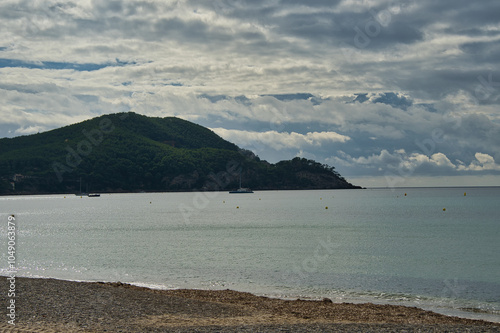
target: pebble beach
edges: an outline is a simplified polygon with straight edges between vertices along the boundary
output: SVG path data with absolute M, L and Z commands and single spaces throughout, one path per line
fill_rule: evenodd
M 327 298 L 321 301 L 273 299 L 230 290 L 156 290 L 120 283 L 78 282 L 50 279 L 16 278 L 16 315 L 15 326 L 8 323 L 5 317 L 0 326 L 0 332 L 402 332 L 500 332 L 500 324 L 446 316 L 412 307 L 387 305 L 334 303 Z M 8 290 L 8 281 L 3 277 L 1 286 L 2 290 Z M 2 304 L 8 304 L 7 293 L 1 293 Z

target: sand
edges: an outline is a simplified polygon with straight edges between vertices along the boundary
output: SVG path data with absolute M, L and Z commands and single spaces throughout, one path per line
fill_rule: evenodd
M 46 279 L 16 278 L 16 326 L 9 325 L 5 314 L 0 325 L 0 332 L 500 332 L 500 324 L 446 316 L 415 308 L 388 305 L 333 303 L 327 299 L 322 301 L 288 300 L 272 299 L 229 290 L 216 291 L 196 290 L 153 290 L 120 283 L 88 283 Z M 7 292 L 1 292 L 1 304 L 8 305 Z M 1 278 L 0 290 L 8 290 L 7 279 Z

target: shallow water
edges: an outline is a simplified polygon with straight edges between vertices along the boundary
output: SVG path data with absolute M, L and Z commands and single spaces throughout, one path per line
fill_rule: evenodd
M 205 193 L 105 194 L 98 199 L 72 195 L 0 197 L 2 244 L 7 243 L 7 215 L 15 213 L 17 225 L 17 275 L 89 281 L 119 281 L 159 288 L 235 289 L 275 297 L 330 298 L 335 301 L 388 303 L 416 306 L 444 313 L 500 322 L 500 224 L 498 220 L 500 188 L 408 188 L 396 189 L 301 191 L 268 191 L 251 194 Z M 7 250 L 2 255 L 1 275 L 7 275 Z

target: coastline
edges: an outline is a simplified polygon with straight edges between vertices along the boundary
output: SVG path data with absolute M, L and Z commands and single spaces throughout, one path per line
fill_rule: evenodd
M 400 190 L 425 189 L 458 189 L 462 188 L 467 189 L 483 189 L 500 188 L 498 185 L 479 185 L 475 186 L 471 185 L 465 186 L 411 186 L 389 187 L 380 187 L 376 186 L 372 187 L 367 187 L 354 185 L 352 188 L 303 188 L 299 189 L 293 188 L 255 188 L 254 191 L 262 192 L 283 191 L 316 191 L 331 190 L 335 191 L 340 190 L 384 190 L 389 189 Z M 184 190 L 149 191 L 138 190 L 136 191 L 99 191 L 95 192 L 105 195 L 120 194 L 156 194 L 179 193 L 193 193 L 214 192 L 227 193 L 230 189 L 224 190 L 202 189 L 188 189 Z M 14 193 L 0 193 L 0 197 L 35 196 L 39 196 L 62 195 L 62 196 L 79 195 L 79 194 L 71 192 L 18 192 Z
M 233 189 L 179 189 L 181 190 L 149 191 L 144 190 L 130 191 L 95 191 L 98 193 L 107 195 L 116 194 L 153 194 L 176 193 L 180 193 L 217 192 L 226 193 Z M 347 188 L 276 188 L 255 188 L 254 191 L 262 192 L 281 191 L 302 191 L 345 190 L 358 190 L 360 189 L 365 190 L 370 188 L 354 185 L 353 187 Z M 6 197 L 10 196 L 14 197 L 19 196 L 36 196 L 65 195 L 74 195 L 78 196 L 81 194 L 70 192 L 16 192 L 14 193 L 0 193 L 0 197 Z
M 338 332 L 365 331 L 378 332 L 405 331 L 432 332 L 440 331 L 457 332 L 500 332 L 500 323 L 451 317 L 412 307 L 389 305 L 334 303 L 327 299 L 322 301 L 273 299 L 230 290 L 215 291 L 186 289 L 172 290 L 157 290 L 120 283 L 86 282 L 77 282 L 61 280 L 17 277 L 16 282 L 16 326 L 9 325 L 5 318 L 0 325 L 0 332 L 12 329 L 19 332 L 35 330 L 39 332 L 98 332 L 111 331 L 134 332 L 208 332 L 212 331 L 223 332 L 246 331 L 277 332 L 285 330 L 291 332 Z M 2 277 L 2 290 L 8 290 L 8 281 Z M 6 293 L 0 293 L 3 304 L 7 301 Z

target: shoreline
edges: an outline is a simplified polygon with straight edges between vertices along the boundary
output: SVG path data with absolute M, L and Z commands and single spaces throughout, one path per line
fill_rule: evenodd
M 294 301 L 298 300 L 315 302 L 319 302 L 326 298 L 330 299 L 335 304 L 371 304 L 377 306 L 400 306 L 408 308 L 417 308 L 426 311 L 449 317 L 456 317 L 461 319 L 481 321 L 500 325 L 500 317 L 495 313 L 474 308 L 458 308 L 437 306 L 433 304 L 405 302 L 395 300 L 374 298 L 369 296 L 361 297 L 345 297 L 345 295 L 340 299 L 330 295 L 306 294 L 301 293 L 292 294 L 274 293 L 269 291 L 259 290 L 248 290 L 235 288 L 209 288 L 201 286 L 180 286 L 156 284 L 113 281 L 105 281 L 94 279 L 88 280 L 38 276 L 19 276 L 18 278 L 63 281 L 88 284 L 96 283 L 114 285 L 118 284 L 148 290 L 163 292 L 174 292 L 178 290 L 191 290 L 195 292 L 220 292 L 228 290 L 245 294 L 250 294 L 254 296 L 259 297 L 284 301 Z M 0 277 L 8 277 L 6 276 L 0 275 Z
M 341 190 L 382 190 L 425 189 L 457 189 L 461 188 L 470 189 L 479 189 L 500 188 L 498 185 L 476 185 L 478 186 L 469 185 L 467 186 L 411 186 L 389 187 L 369 187 L 359 186 L 352 188 L 326 188 L 292 189 L 252 189 L 259 192 L 284 191 L 315 191 L 334 190 L 332 191 Z M 119 194 L 153 194 L 176 193 L 189 193 L 218 192 L 225 193 L 231 190 L 214 190 L 192 189 L 190 190 L 180 190 L 158 191 L 136 191 L 132 192 L 128 191 L 97 191 L 95 192 L 104 195 Z M 52 192 L 24 192 L 22 193 L 0 193 L 0 197 L 32 196 L 69 195 L 67 196 L 73 195 L 78 196 L 81 194 L 74 193 Z
M 191 193 L 216 192 L 227 193 L 233 189 L 218 190 L 208 189 L 191 189 L 189 190 L 179 190 L 157 191 L 136 191 L 132 192 L 128 191 L 96 191 L 90 193 L 109 194 L 153 194 L 176 193 Z M 357 186 L 352 188 L 305 188 L 301 189 L 289 188 L 276 189 L 262 188 L 252 189 L 259 192 L 284 191 L 306 191 L 345 190 L 357 190 L 361 189 L 366 190 L 366 187 Z M 20 193 L 0 193 L 0 197 L 5 196 L 3 197 L 12 196 L 12 197 L 19 196 L 39 196 L 62 195 L 71 195 L 80 196 L 80 193 L 45 192 L 24 192 Z
M 230 290 L 201 290 L 193 289 L 159 290 L 122 283 L 88 282 L 79 282 L 51 279 L 16 277 L 16 330 L 36 330 L 40 332 L 102 332 L 107 331 L 138 332 L 168 332 L 215 331 L 222 332 L 247 331 L 278 332 L 285 329 L 291 332 L 335 332 L 365 331 L 380 332 L 403 330 L 425 332 L 445 331 L 454 332 L 500 332 L 500 323 L 446 316 L 414 307 L 391 305 L 377 305 L 370 303 L 334 303 L 327 298 L 319 301 L 305 300 L 287 300 L 271 298 Z M 4 319 L 0 325 L 0 332 L 13 327 Z M 8 282 L 5 276 L 2 280 L 2 290 L 8 290 Z M 0 293 L 3 304 L 8 300 L 6 293 Z

